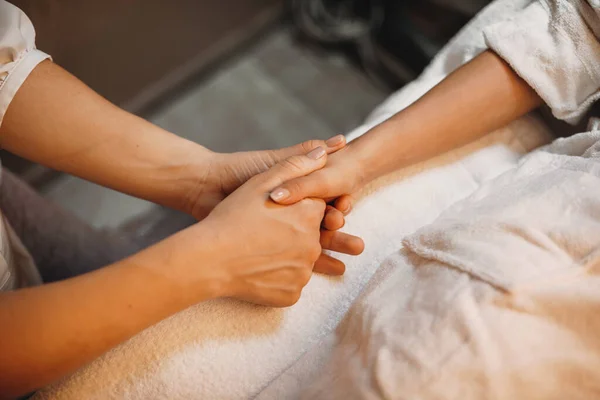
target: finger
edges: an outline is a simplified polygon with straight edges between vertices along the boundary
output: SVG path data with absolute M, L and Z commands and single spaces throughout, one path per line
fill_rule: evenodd
M 364 243 L 361 238 L 338 231 L 321 230 L 320 237 L 320 243 L 323 249 L 334 251 L 351 255 L 358 255 L 362 253 L 364 249 Z
M 321 147 L 317 147 L 304 155 L 298 155 L 292 156 L 280 162 L 267 171 L 258 176 L 266 185 L 270 191 L 285 182 L 297 178 L 307 175 L 323 167 L 326 163 L 327 155 L 325 149 Z M 279 188 L 271 193 L 271 197 L 286 196 L 284 189 Z
M 309 176 L 303 176 L 295 179 L 291 179 L 275 189 L 271 194 L 271 198 L 278 204 L 287 205 L 293 204 L 305 198 L 322 198 L 326 199 L 330 197 L 329 188 L 325 180 L 325 175 L 324 175 L 319 171 Z
M 326 254 L 322 254 L 315 263 L 314 267 L 313 272 L 320 273 L 333 276 L 339 276 L 344 274 L 345 270 L 345 264 L 341 261 L 330 256 Z
M 353 207 L 354 201 L 354 199 L 352 195 L 343 195 L 336 199 L 334 203 L 334 207 L 338 210 L 344 215 L 348 215 L 351 211 Z
M 320 229 L 325 214 L 326 208 L 326 204 L 323 199 L 313 198 L 308 198 L 300 201 L 293 206 L 295 207 L 299 207 L 300 211 L 311 228 L 312 229 Z M 314 233 L 317 231 L 311 231 Z
M 293 146 L 277 150 L 272 151 L 275 163 L 295 155 L 300 155 L 305 154 L 318 147 L 323 147 L 329 155 L 346 146 L 346 138 L 342 135 L 337 135 L 325 140 L 311 140 L 303 142 Z
M 325 215 L 322 222 L 322 228 L 333 231 L 341 229 L 344 226 L 345 222 L 344 216 L 342 212 L 333 207 L 328 205 L 325 212 Z

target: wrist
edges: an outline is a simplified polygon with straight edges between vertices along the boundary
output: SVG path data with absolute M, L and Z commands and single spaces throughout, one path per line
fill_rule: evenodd
M 189 301 L 190 305 L 204 301 L 228 296 L 231 291 L 231 280 L 227 273 L 227 258 L 232 250 L 221 239 L 224 235 L 218 223 L 212 223 L 209 217 L 200 222 L 164 240 L 153 247 L 165 246 L 156 254 L 169 254 L 168 259 L 164 265 L 169 272 L 170 277 L 175 281 L 180 283 L 180 290 Z
M 176 196 L 176 203 L 173 208 L 197 217 L 199 204 L 201 200 L 209 193 L 214 192 L 219 186 L 215 165 L 217 154 L 210 150 L 190 141 L 182 158 L 182 163 L 183 167 L 177 172 L 178 176 L 174 178 L 178 185 L 178 192 Z
M 391 118 L 374 127 L 366 133 L 348 145 L 356 152 L 355 158 L 362 171 L 361 178 L 363 181 L 363 185 L 367 184 L 397 169 L 404 167 L 409 159 L 408 154 L 411 147 L 407 140 L 401 140 L 399 136 L 404 130 L 399 128 L 399 122 L 395 118 Z
M 370 158 L 364 150 L 362 145 L 353 141 L 347 145 L 344 149 L 338 151 L 345 159 L 346 157 L 351 161 L 350 165 L 352 169 L 348 172 L 348 176 L 352 176 L 353 180 L 351 190 L 353 192 L 359 189 L 370 182 Z
M 358 138 L 347 146 L 353 157 L 356 163 L 358 171 L 356 174 L 357 178 L 357 182 L 360 187 L 368 184 L 382 175 L 382 158 L 385 154 L 385 147 L 381 141 L 380 137 L 385 129 L 382 123 L 367 132 L 362 136 Z

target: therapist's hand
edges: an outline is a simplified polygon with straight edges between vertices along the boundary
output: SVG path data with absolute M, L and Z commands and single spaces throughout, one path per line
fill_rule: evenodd
M 294 156 L 278 164 L 266 172 L 255 176 L 219 204 L 199 226 L 213 230 L 216 243 L 211 243 L 223 257 L 218 264 L 220 269 L 214 273 L 219 276 L 218 281 L 224 282 L 221 295 L 264 305 L 280 307 L 292 305 L 299 299 L 303 287 L 308 283 L 313 271 L 313 266 L 321 254 L 320 228 L 326 206 L 324 201 L 319 199 L 305 199 L 290 206 L 277 205 L 268 198 L 270 191 L 285 181 L 306 175 L 323 167 L 328 159 L 324 148 L 317 148 L 306 155 Z
M 188 194 L 186 210 L 197 219 L 201 220 L 218 204 L 227 196 L 252 177 L 267 170 L 279 162 L 295 155 L 303 155 L 318 147 L 324 148 L 329 155 L 343 148 L 346 144 L 344 135 L 338 135 L 326 140 L 310 140 L 290 147 L 274 150 L 255 151 L 231 153 L 208 153 L 206 165 L 202 170 L 206 171 L 205 175 L 195 187 L 197 191 Z

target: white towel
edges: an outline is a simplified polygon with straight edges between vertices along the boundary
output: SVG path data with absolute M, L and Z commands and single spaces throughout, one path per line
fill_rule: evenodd
M 514 166 L 521 154 L 528 150 L 520 139 L 525 138 L 530 145 L 535 138 L 538 144 L 547 139 L 543 130 L 531 132 L 532 126 L 540 126 L 530 119 L 524 119 L 462 150 L 425 164 L 403 171 L 401 179 L 369 196 L 357 205 L 347 224 L 347 231 L 363 235 L 366 243 L 365 253 L 357 258 L 343 257 L 348 266 L 346 275 L 341 280 L 315 276 L 303 293 L 302 299 L 293 307 L 284 310 L 259 307 L 232 301 L 216 301 L 198 305 L 176 315 L 148 329 L 61 382 L 38 393 L 35 399 L 237 399 L 253 397 L 286 370 L 315 344 L 335 328 L 361 290 L 386 256 L 398 248 L 401 238 L 433 220 L 442 210 L 473 192 L 483 179 L 488 179 Z
M 525 118 L 466 148 L 404 171 L 399 175 L 383 180 L 384 186 L 363 200 L 354 211 L 348 222 L 349 229 L 354 229 L 366 239 L 367 250 L 374 251 L 364 257 L 350 262 L 348 270 L 350 274 L 356 274 L 356 269 L 369 271 L 365 278 L 376 272 L 375 280 L 385 280 L 386 273 L 380 270 L 384 258 L 401 248 L 401 238 L 434 221 L 439 214 L 457 201 L 468 196 L 484 182 L 515 166 L 525 148 L 520 139 L 545 141 L 548 137 L 540 130 L 531 129 L 533 120 Z M 320 342 L 312 347 L 276 379 L 269 383 L 256 398 L 261 400 L 292 399 L 321 374 L 330 377 L 323 366 L 329 357 L 335 338 L 322 329 L 319 333 Z M 330 314 L 337 322 L 344 314 L 345 309 L 340 313 Z M 364 286 L 366 280 L 359 283 Z M 329 368 L 338 368 L 330 364 Z M 331 324 L 327 321 L 328 330 Z M 357 296 L 353 290 L 352 296 Z
M 600 311 L 600 131 L 592 131 L 559 141 L 524 158 L 516 167 L 485 183 L 472 195 L 450 207 L 435 221 L 404 240 L 405 248 L 388 258 L 367 291 L 351 310 L 335 336 L 323 341 L 323 349 L 334 354 L 315 374 L 316 382 L 302 397 L 309 399 L 371 398 L 404 399 L 589 399 L 600 397 L 600 321 L 597 316 Z

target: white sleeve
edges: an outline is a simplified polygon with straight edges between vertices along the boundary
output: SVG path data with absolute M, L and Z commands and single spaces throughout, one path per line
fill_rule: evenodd
M 597 0 L 535 0 L 521 11 L 508 20 L 489 26 L 483 31 L 487 45 L 508 63 L 540 96 L 551 109 L 556 117 L 575 124 L 587 110 L 600 96 L 600 22 L 599 18 L 600 6 L 594 6 Z
M 35 31 L 30 20 L 20 9 L 5 1 L 0 0 L 0 126 L 9 105 L 19 88 L 33 69 L 42 61 L 50 57 L 35 48 Z

